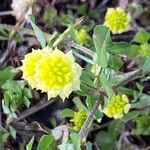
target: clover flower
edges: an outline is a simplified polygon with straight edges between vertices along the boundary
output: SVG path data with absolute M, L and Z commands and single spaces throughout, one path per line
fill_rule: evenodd
M 25 56 L 24 60 L 22 61 L 23 65 L 21 68 L 21 69 L 23 72 L 23 78 L 26 79 L 31 86 L 32 88 L 36 88 L 36 84 L 37 84 L 35 79 L 35 75 L 36 69 L 35 71 L 37 63 L 43 56 L 43 52 L 45 51 L 39 50 L 34 50 L 30 53 L 29 53 L 26 55 Z
M 127 114 L 131 106 L 131 104 L 130 104 L 128 99 L 126 95 L 124 94 L 122 95 L 113 95 L 112 99 L 108 102 L 107 106 L 105 107 L 103 111 L 105 115 L 111 118 L 114 117 L 116 119 L 121 118 L 123 117 L 126 112 Z
M 48 99 L 53 98 L 59 95 L 63 100 L 70 95 L 71 92 L 80 89 L 80 77 L 82 72 L 82 68 L 76 63 L 72 54 L 71 51 L 66 54 L 65 54 L 56 48 L 54 51 L 50 50 L 48 54 L 48 48 L 43 49 L 45 50 L 39 50 L 33 51 L 25 56 L 25 58 L 23 61 L 23 65 L 21 68 L 23 72 L 23 78 L 26 79 L 33 89 L 34 88 L 35 88 L 47 93 L 48 95 Z
M 86 29 L 80 29 L 79 31 L 75 30 L 75 40 L 78 44 L 83 45 L 87 44 L 89 41 L 90 37 Z
M 74 113 L 74 115 L 73 119 L 72 119 L 69 121 L 73 123 L 73 128 L 75 131 L 79 131 L 84 123 L 86 119 L 87 115 L 86 116 L 86 112 L 81 109 L 82 110 L 78 110 L 80 111 Z
M 129 29 L 129 25 L 131 18 L 128 12 L 127 14 L 121 7 L 116 7 L 118 8 L 108 8 L 107 13 L 106 11 L 104 26 L 105 24 L 108 28 L 109 27 L 112 32 L 112 33 L 117 34 L 117 33 L 119 34 L 124 32 L 128 30 Z
M 145 57 L 149 57 L 150 55 L 150 44 L 146 43 L 145 44 L 141 44 L 140 47 L 139 52 L 140 56 Z

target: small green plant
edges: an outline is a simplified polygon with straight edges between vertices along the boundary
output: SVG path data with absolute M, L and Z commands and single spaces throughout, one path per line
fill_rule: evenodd
M 128 137 L 144 135 L 149 136 L 150 132 L 149 124 L 150 120 L 149 114 L 150 100 L 149 91 L 145 89 L 145 81 L 149 81 L 150 65 L 150 33 L 146 31 L 140 31 L 136 33 L 133 39 L 129 42 L 120 39 L 115 41 L 123 32 L 130 31 L 131 23 L 131 15 L 122 7 L 110 8 L 106 11 L 105 20 L 100 24 L 95 22 L 100 16 L 96 10 L 88 12 L 88 5 L 81 4 L 79 8 L 75 7 L 68 11 L 57 11 L 54 7 L 46 8 L 42 13 L 41 23 L 45 23 L 44 29 L 54 27 L 56 22 L 59 25 L 54 28 L 49 30 L 52 34 L 43 31 L 42 27 L 39 28 L 36 24 L 36 18 L 33 16 L 27 16 L 26 18 L 33 28 L 28 30 L 25 27 L 22 32 L 18 28 L 18 33 L 15 30 L 10 39 L 7 29 L 3 30 L 0 29 L 0 40 L 9 40 L 9 43 L 17 37 L 27 37 L 19 33 L 27 32 L 33 36 L 36 36 L 41 47 L 37 49 L 35 48 L 30 52 L 25 55 L 19 63 L 22 63 L 17 69 L 13 67 L 6 67 L 7 63 L 11 63 L 11 60 L 2 64 L 3 69 L 0 70 L 0 91 L 4 116 L 1 120 L 7 120 L 1 123 L 4 127 L 0 128 L 0 146 L 4 147 L 9 135 L 13 139 L 21 139 L 22 141 L 18 144 L 22 149 L 26 146 L 26 150 L 53 150 L 57 149 L 64 150 L 78 150 L 85 149 L 89 150 L 98 147 L 103 150 L 124 149 L 125 145 L 131 142 L 127 141 Z M 56 111 L 56 115 L 60 120 L 55 120 L 53 124 L 54 129 L 50 128 L 39 122 L 35 122 L 29 123 L 27 117 L 46 107 L 51 104 L 52 106 L 54 101 L 64 104 L 67 100 L 67 106 L 61 110 L 50 111 L 53 119 Z M 92 15 L 88 17 L 89 24 L 81 25 L 83 18 L 78 16 L 87 14 Z M 36 99 L 36 92 L 39 95 L 38 100 L 33 103 L 31 99 Z M 20 138 L 20 134 L 25 134 L 27 136 Z M 17 77 L 21 71 L 23 77 Z M 22 19 L 15 27 L 22 23 Z M 50 117 L 49 125 L 53 121 Z M 8 46 L 7 51 L 12 47 Z M 42 119 L 46 118 L 43 114 Z M 92 18 L 96 20 L 90 20 Z
M 4 91 L 4 104 L 13 111 L 16 111 L 17 110 L 24 105 L 28 108 L 29 108 L 30 104 L 30 100 L 28 100 L 32 98 L 32 94 L 30 89 L 26 87 L 25 88 L 26 84 L 24 81 L 20 81 L 6 80 L 8 81 L 4 84 L 3 84 L 2 88 Z

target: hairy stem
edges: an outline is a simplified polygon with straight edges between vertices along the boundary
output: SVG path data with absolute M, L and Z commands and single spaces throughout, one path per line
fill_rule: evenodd
M 67 40 L 65 43 L 69 46 L 72 47 L 85 54 L 87 54 L 92 57 L 95 55 L 95 52 L 87 48 L 76 43 L 72 41 Z
M 119 88 L 117 87 L 122 86 L 135 79 L 139 78 L 142 74 L 142 69 L 139 69 L 132 71 L 124 74 L 124 76 L 122 80 L 117 83 L 111 86 L 114 88 Z M 119 76 L 118 77 L 119 79 Z
M 87 136 L 89 128 L 93 120 L 94 115 L 104 97 L 104 95 L 100 94 L 100 99 L 95 102 L 95 104 L 92 109 L 89 115 L 85 121 L 80 131 L 79 130 L 79 134 L 81 138 L 82 139 L 83 139 Z M 127 77 L 123 80 L 122 80 L 115 85 L 114 84 L 113 88 L 117 88 L 131 81 L 131 80 L 139 78 L 142 73 L 142 69 L 137 69 L 137 70 L 127 73 Z M 149 73 L 148 71 L 147 73 Z
M 46 100 L 43 100 L 36 104 L 30 108 L 24 111 L 19 115 L 18 120 L 18 121 L 24 119 L 33 114 L 48 106 L 54 102 L 55 100 L 56 99 L 49 100 L 49 101 L 45 99 Z
M 65 36 L 69 36 L 68 35 L 77 25 L 82 24 L 80 23 L 84 20 L 83 19 L 82 17 L 78 19 L 74 25 L 72 25 L 64 31 L 54 43 L 53 42 L 52 48 L 54 48 L 62 41 L 67 37 Z
M 86 138 L 86 136 L 88 133 L 89 128 L 93 120 L 94 116 L 95 113 L 99 106 L 101 102 L 101 101 L 99 98 L 95 103 L 89 115 L 85 121 L 79 133 L 80 138 L 83 139 L 85 136 Z

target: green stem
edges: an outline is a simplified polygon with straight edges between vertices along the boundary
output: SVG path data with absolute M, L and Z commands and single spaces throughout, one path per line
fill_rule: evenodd
M 83 21 L 83 18 L 81 18 L 77 20 L 75 24 L 72 25 L 64 31 L 54 43 L 53 42 L 52 48 L 55 48 L 60 42 L 64 40 L 69 33 L 78 25 Z
M 81 54 L 74 51 L 73 50 L 73 54 L 86 62 L 93 65 L 94 64 L 93 60 L 90 59 L 82 55 Z
M 81 139 L 84 139 L 87 135 L 92 122 L 94 118 L 94 115 L 99 106 L 101 102 L 101 101 L 99 98 L 95 103 L 92 109 L 84 123 L 80 131 L 79 130 L 79 135 Z
M 92 57 L 95 55 L 95 52 L 87 48 L 76 43 L 72 41 L 66 40 L 65 43 L 70 47 L 72 47 L 79 51 Z
M 101 103 L 102 99 L 103 101 L 104 95 L 103 96 L 101 92 L 100 94 L 100 98 L 101 96 L 102 98 L 101 100 L 97 100 L 94 105 L 89 115 L 85 121 L 80 131 L 79 130 L 79 134 L 81 138 L 82 139 L 83 139 L 87 136 L 89 128 L 93 120 L 94 115 L 98 108 Z M 113 88 L 117 88 L 129 82 L 134 79 L 136 79 L 140 77 L 141 74 L 142 76 L 142 69 L 138 69 L 134 71 L 133 71 L 129 73 L 128 73 L 127 77 L 123 80 L 117 83 L 117 84 L 113 86 Z M 148 71 L 147 73 L 149 73 Z
M 135 70 L 131 72 L 125 73 L 123 76 L 122 80 L 112 86 L 114 88 L 119 88 L 117 87 L 122 86 L 135 79 L 139 78 L 142 74 L 142 69 L 138 69 L 136 70 Z M 119 76 L 118 77 L 119 79 Z

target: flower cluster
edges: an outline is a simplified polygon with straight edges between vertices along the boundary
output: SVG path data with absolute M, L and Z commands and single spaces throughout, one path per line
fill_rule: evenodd
M 108 102 L 107 106 L 105 107 L 103 111 L 105 115 L 106 115 L 111 118 L 114 117 L 115 119 L 122 118 L 124 114 L 128 112 L 131 106 L 131 104 L 130 104 L 128 99 L 126 95 L 124 94 L 122 95 L 113 95 L 112 99 Z
M 84 29 L 80 29 L 79 31 L 75 30 L 75 41 L 81 45 L 84 45 L 88 43 L 90 38 L 90 37 L 86 29 L 82 28 Z
M 140 46 L 139 52 L 140 56 L 145 57 L 149 57 L 150 55 L 150 44 L 146 43 L 141 45 Z
M 79 131 L 84 123 L 86 119 L 87 115 L 86 116 L 86 112 L 81 109 L 82 110 L 78 110 L 80 111 L 74 113 L 74 115 L 73 119 L 72 119 L 69 121 L 73 123 L 73 128 L 75 131 Z
M 106 13 L 105 17 L 105 21 L 104 24 L 108 27 L 109 27 L 112 32 L 112 33 L 117 34 L 117 33 L 119 34 L 128 30 L 129 28 L 129 24 L 131 19 L 130 15 L 125 12 L 124 9 L 123 9 L 119 7 L 115 8 L 109 8 Z
M 27 54 L 22 62 L 23 62 L 21 69 L 23 72 L 23 78 L 27 80 L 33 89 L 34 88 L 41 90 L 48 93 L 48 99 L 53 98 L 59 95 L 63 100 L 70 95 L 71 92 L 80 89 L 80 78 L 82 71 L 82 69 L 75 61 L 71 51 L 67 53 L 66 54 L 61 51 L 58 49 L 52 50 L 47 47 L 42 50 L 33 50 L 32 53 Z

